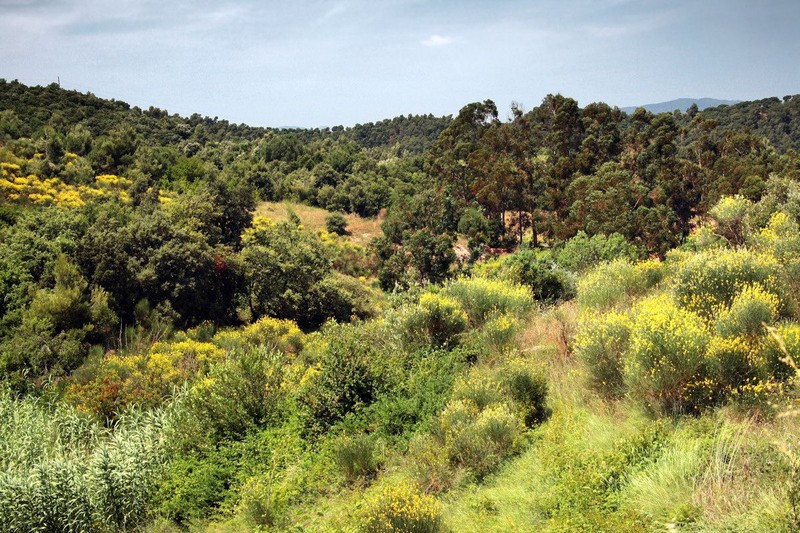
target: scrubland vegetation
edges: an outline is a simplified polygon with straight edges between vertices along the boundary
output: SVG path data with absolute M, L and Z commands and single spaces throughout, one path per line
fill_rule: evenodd
M 800 414 L 796 409 L 796 365 L 800 357 L 800 162 L 782 135 L 778 151 L 766 137 L 731 126 L 753 103 L 735 107 L 724 131 L 699 114 L 625 115 L 600 103 L 581 109 L 570 99 L 552 95 L 528 114 L 515 107 L 512 119 L 501 123 L 491 101 L 467 105 L 456 118 L 409 117 L 346 129 L 274 131 L 136 109 L 76 93 L 3 82 L 0 115 L 0 531 L 352 531 L 358 532 L 537 531 L 800 531 Z M 798 96 L 783 103 L 790 114 Z

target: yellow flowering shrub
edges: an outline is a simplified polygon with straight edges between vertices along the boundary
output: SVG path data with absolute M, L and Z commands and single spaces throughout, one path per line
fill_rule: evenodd
M 673 281 L 673 289 L 677 303 L 683 308 L 710 320 L 721 310 L 729 307 L 744 285 L 757 283 L 767 292 L 777 295 L 781 304 L 779 312 L 783 312 L 784 306 L 785 283 L 780 265 L 774 256 L 742 249 L 733 250 L 724 249 L 720 250 L 700 252 L 689 257 L 678 266 Z
M 506 314 L 498 314 L 488 319 L 482 330 L 482 335 L 486 343 L 487 347 L 492 353 L 501 354 L 513 348 L 516 335 L 520 330 L 522 325 L 519 319 L 513 316 Z
M 366 277 L 375 271 L 376 265 L 374 259 L 363 246 L 356 244 L 350 240 L 324 230 L 318 230 L 319 239 L 322 245 L 327 251 L 327 255 L 332 258 L 332 267 L 337 271 L 350 276 L 357 277 Z
M 717 385 L 727 393 L 740 390 L 745 386 L 751 386 L 767 379 L 763 360 L 756 350 L 744 339 L 737 337 L 715 337 L 709 342 L 707 356 Z
M 87 376 L 77 375 L 67 389 L 66 397 L 80 410 L 106 418 L 114 418 L 124 407 L 134 404 L 146 407 L 151 407 L 161 404 L 177 388 L 185 382 L 206 374 L 213 364 L 225 359 L 225 351 L 214 344 L 188 340 L 177 342 L 160 342 L 153 344 L 146 353 L 129 355 L 110 352 L 92 368 L 82 370 Z
M 432 344 L 439 346 L 451 346 L 457 343 L 458 336 L 466 330 L 468 323 L 468 315 L 457 300 L 439 293 L 426 292 L 422 294 L 417 305 L 410 306 L 402 311 L 400 327 L 402 339 L 406 345 L 413 348 L 421 345 Z
M 246 245 L 248 244 L 252 244 L 258 241 L 259 234 L 271 228 L 275 223 L 273 220 L 265 216 L 255 216 L 250 226 L 244 229 L 242 236 L 242 243 Z
M 785 381 L 795 376 L 794 365 L 800 365 L 800 324 L 794 323 L 785 323 L 776 328 L 773 335 L 768 335 L 762 347 L 762 356 L 771 376 L 780 381 Z
M 228 350 L 248 347 L 265 346 L 286 352 L 297 353 L 304 347 L 305 336 L 296 323 L 290 320 L 278 319 L 270 317 L 263 317 L 257 321 L 240 329 L 222 330 L 216 334 L 212 340 L 213 343 Z
M 630 392 L 648 407 L 663 413 L 678 411 L 691 411 L 698 407 L 689 402 L 686 393 L 689 387 L 706 379 L 708 371 L 706 353 L 710 335 L 702 319 L 697 315 L 679 307 L 668 295 L 661 295 L 643 300 L 632 310 L 633 324 L 630 335 L 630 344 L 623 363 L 624 380 Z
M 361 513 L 358 528 L 362 533 L 437 533 L 443 530 L 441 506 L 435 498 L 422 492 L 416 484 L 409 480 L 401 480 L 393 483 L 388 483 L 374 491 L 366 500 L 364 508 Z
M 23 177 L 20 165 L 14 163 L 2 162 L 0 166 L 0 196 L 7 200 L 28 205 L 53 205 L 70 208 L 82 206 L 98 197 L 116 197 L 128 202 L 127 188 L 130 184 L 130 180 L 112 175 L 97 175 L 94 186 L 76 185 L 68 184 L 58 178 L 42 179 L 33 173 Z M 74 166 L 73 162 L 67 164 Z
M 777 318 L 780 305 L 779 298 L 774 294 L 767 291 L 758 283 L 744 285 L 741 290 L 734 298 L 729 308 L 720 311 L 716 323 L 716 329 L 723 337 L 744 336 L 753 338 L 765 333 L 765 326 L 771 325 Z

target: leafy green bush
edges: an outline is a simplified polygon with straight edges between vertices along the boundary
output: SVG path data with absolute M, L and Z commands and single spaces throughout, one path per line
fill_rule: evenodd
M 327 232 L 339 235 L 346 235 L 349 233 L 347 229 L 347 222 L 343 214 L 336 212 L 327 216 L 325 222 Z
M 212 453 L 207 456 L 186 455 L 171 462 L 160 485 L 158 499 L 160 503 L 159 510 L 162 515 L 179 524 L 186 524 L 192 521 L 209 517 L 216 511 L 225 500 L 233 498 L 234 494 L 230 487 L 235 475 L 235 465 L 221 453 Z
M 571 298 L 574 294 L 574 279 L 572 274 L 559 266 L 548 251 L 524 249 L 514 253 L 476 265 L 474 271 L 478 276 L 503 280 L 526 286 L 530 289 L 533 297 L 536 301 L 553 302 Z
M 515 358 L 507 362 L 499 371 L 499 375 L 502 385 L 521 411 L 526 427 L 530 428 L 548 418 L 551 410 L 547 407 L 548 387 L 547 378 L 541 370 L 532 366 L 529 362 L 519 358 Z
M 313 371 L 308 376 L 299 393 L 299 400 L 307 415 L 307 428 L 312 433 L 318 434 L 344 418 L 347 414 L 362 409 L 375 401 L 386 386 L 385 379 L 378 365 L 382 358 L 377 349 L 375 340 L 370 338 L 367 331 L 352 325 L 333 325 L 324 330 L 325 344 Z
M 198 381 L 192 388 L 188 400 L 190 411 L 219 439 L 241 437 L 249 430 L 260 427 L 271 421 L 278 420 L 282 412 L 282 402 L 285 394 L 282 385 L 286 365 L 282 354 L 262 347 L 232 353 L 227 360 L 214 366 L 207 377 Z
M 628 348 L 633 322 L 627 314 L 616 312 L 610 312 L 584 324 L 575 341 L 575 350 L 578 357 L 588 368 L 592 387 L 608 397 L 620 397 L 624 392 L 625 388 L 623 368 L 625 363 L 623 357 Z
M 597 234 L 589 237 L 582 229 L 572 238 L 563 243 L 554 253 L 555 262 L 563 268 L 575 272 L 580 273 L 602 262 L 608 262 L 619 259 L 626 259 L 633 262 L 642 255 L 641 251 L 618 233 L 613 233 L 609 235 Z
M 520 316 L 531 308 L 532 303 L 529 291 L 520 285 L 512 282 L 474 277 L 472 278 L 460 278 L 445 285 L 442 289 L 442 294 L 453 298 L 459 302 L 467 314 L 471 325 L 476 326 L 481 326 L 492 316 L 498 313 L 504 313 L 514 316 Z
M 368 497 L 360 517 L 359 530 L 364 533 L 391 533 L 395 532 L 414 533 L 438 533 L 444 530 L 441 514 L 441 506 L 434 497 L 423 493 L 412 481 L 402 480 L 397 482 L 385 485 Z
M 365 480 L 374 476 L 380 467 L 381 459 L 379 450 L 375 438 L 362 434 L 353 436 L 347 436 L 340 439 L 335 446 L 335 461 L 349 483 L 353 483 L 359 480 Z
M 630 335 L 630 345 L 624 361 L 625 382 L 630 392 L 648 407 L 662 413 L 668 413 L 692 411 L 702 406 L 691 400 L 693 390 L 709 379 L 706 351 L 710 336 L 699 316 L 680 308 L 667 296 L 662 295 L 642 301 L 633 311 L 633 324 Z
M 658 283 L 663 276 L 663 267 L 659 261 L 647 261 L 634 265 L 626 260 L 622 259 L 607 263 L 601 264 L 584 274 L 578 282 L 577 297 L 579 303 L 582 307 L 600 309 L 626 304 L 632 298 L 640 295 Z

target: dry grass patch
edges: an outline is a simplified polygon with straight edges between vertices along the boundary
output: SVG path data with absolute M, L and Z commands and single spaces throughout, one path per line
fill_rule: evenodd
M 313 231 L 324 230 L 326 226 L 326 218 L 332 213 L 324 209 L 288 201 L 286 202 L 260 202 L 256 209 L 255 216 L 265 216 L 277 222 L 288 220 L 290 211 L 294 211 L 300 219 L 305 228 Z M 354 214 L 346 214 L 347 229 L 350 233 L 349 239 L 356 244 L 366 246 L 373 238 L 383 235 L 380 226 L 385 217 L 385 209 L 375 218 L 363 218 Z

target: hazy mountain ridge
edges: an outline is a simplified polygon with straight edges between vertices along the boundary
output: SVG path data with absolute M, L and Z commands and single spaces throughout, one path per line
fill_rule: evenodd
M 742 102 L 741 100 L 724 100 L 712 98 L 680 98 L 664 102 L 647 104 L 638 106 L 631 106 L 619 108 L 624 112 L 630 114 L 640 107 L 645 109 L 650 112 L 654 113 L 671 112 L 677 109 L 684 112 L 695 103 L 700 111 L 709 108 L 716 107 L 722 105 L 733 105 Z

